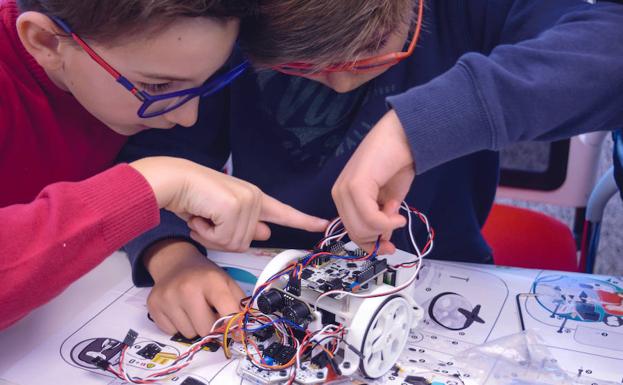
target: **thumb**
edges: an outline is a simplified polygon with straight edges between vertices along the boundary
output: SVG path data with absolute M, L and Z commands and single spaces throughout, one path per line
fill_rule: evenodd
M 399 209 L 402 203 L 395 199 L 389 199 L 384 205 L 383 203 L 382 211 L 387 217 L 392 225 L 393 225 L 392 230 L 403 227 L 407 224 L 407 220 L 404 216 L 400 214 Z M 388 239 L 387 237 L 383 239 Z
M 327 220 L 306 214 L 263 193 L 262 200 L 262 206 L 259 220 L 272 223 L 288 227 L 304 230 L 311 232 L 321 232 L 325 230 L 329 223 Z
M 256 226 L 255 233 L 253 239 L 256 240 L 260 241 L 264 241 L 269 239 L 271 235 L 271 231 L 269 227 L 264 223 L 262 222 L 258 222 Z
M 398 213 L 401 203 L 396 199 L 391 198 L 393 199 L 390 199 L 386 202 L 383 205 L 382 211 L 388 216 L 392 216 L 392 214 Z

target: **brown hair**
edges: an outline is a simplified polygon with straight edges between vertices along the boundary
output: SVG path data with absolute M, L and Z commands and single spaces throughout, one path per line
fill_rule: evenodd
M 21 12 L 34 11 L 57 17 L 65 21 L 78 34 L 87 38 L 100 41 L 113 41 L 122 36 L 162 28 L 179 17 L 210 17 L 220 19 L 248 16 L 254 10 L 256 1 L 252 0 L 88 0 L 16 0 Z
M 243 19 L 240 35 L 240 44 L 243 49 L 260 67 L 264 67 L 291 62 L 311 62 L 320 66 L 336 62 L 353 60 L 367 51 L 373 51 L 379 47 L 383 38 L 392 33 L 401 23 L 410 22 L 417 0 L 258 0 L 258 10 L 256 15 Z

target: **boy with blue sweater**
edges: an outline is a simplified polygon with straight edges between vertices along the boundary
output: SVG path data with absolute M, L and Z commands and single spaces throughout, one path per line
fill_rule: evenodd
M 220 169 L 231 152 L 234 175 L 258 186 L 266 193 L 305 212 L 325 218 L 341 215 L 352 239 L 367 249 L 382 234 L 384 252 L 394 247 L 409 250 L 409 241 L 399 229 L 405 222 L 397 213 L 397 204 L 404 199 L 428 214 L 438 234 L 431 258 L 491 264 L 491 252 L 479 231 L 494 200 L 498 173 L 498 149 L 516 141 L 537 139 L 552 140 L 591 130 L 609 130 L 622 126 L 623 42 L 623 7 L 608 1 L 593 5 L 577 0 L 435 0 L 422 5 L 415 0 L 267 0 L 261 2 L 259 16 L 242 24 L 242 47 L 260 71 L 246 73 L 226 92 L 207 99 L 197 125 L 189 129 L 174 129 L 172 133 L 147 132 L 132 139 L 125 151 L 126 160 L 155 154 L 187 157 L 196 162 Z M 148 303 L 150 310 L 162 316 L 155 321 L 166 331 L 202 335 L 209 325 L 193 310 L 198 300 L 185 300 L 179 287 L 194 287 L 198 293 L 207 291 L 212 284 L 198 273 L 197 266 L 209 264 L 199 247 L 223 247 L 195 234 L 215 225 L 195 218 L 187 224 L 164 211 L 161 226 L 126 246 L 134 267 L 136 285 L 155 284 Z M 314 244 L 318 235 L 274 226 L 270 240 L 253 245 L 304 248 Z

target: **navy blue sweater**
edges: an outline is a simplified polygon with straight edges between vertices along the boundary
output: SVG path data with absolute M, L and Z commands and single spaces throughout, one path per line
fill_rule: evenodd
M 623 199 L 623 129 L 617 131 L 613 133 L 613 139 L 614 141 L 613 154 L 614 176 L 620 191 L 621 198 Z
M 498 155 L 494 150 L 520 140 L 562 138 L 590 130 L 607 130 L 623 124 L 623 7 L 610 3 L 590 5 L 578 0 L 437 0 L 428 2 L 424 32 L 413 55 L 374 80 L 349 93 L 339 94 L 315 82 L 270 71 L 258 73 L 247 72 L 225 91 L 203 101 L 198 123 L 194 127 L 143 133 L 131 139 L 121 159 L 130 160 L 151 155 L 181 156 L 218 169 L 232 152 L 234 175 L 259 186 L 264 192 L 307 213 L 327 218 L 338 215 L 329 193 L 333 183 L 363 137 L 388 109 L 388 104 L 396 110 L 410 141 L 418 174 L 406 201 L 427 213 L 437 233 L 432 259 L 491 263 L 491 252 L 479 232 L 494 200 L 498 174 Z M 185 223 L 168 212 L 163 212 L 161 225 L 125 247 L 134 266 L 134 281 L 139 286 L 152 283 L 139 258 L 144 249 L 160 239 L 189 237 Z M 274 226 L 271 240 L 253 245 L 295 248 L 310 248 L 320 236 Z M 400 249 L 411 250 L 405 232 L 397 231 L 393 240 Z

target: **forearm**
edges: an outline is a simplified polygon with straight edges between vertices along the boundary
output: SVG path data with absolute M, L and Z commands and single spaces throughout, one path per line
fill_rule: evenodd
M 584 6 L 582 11 L 570 12 L 549 29 L 531 39 L 514 44 L 499 45 L 487 56 L 476 53 L 465 54 L 454 67 L 429 83 L 387 99 L 397 113 L 408 137 L 418 174 L 445 162 L 481 150 L 497 150 L 516 142 L 535 139 L 552 140 L 570 137 L 584 132 L 613 129 L 623 124 L 623 111 L 620 107 L 623 59 L 623 7 L 609 3 L 593 6 Z
M 0 329 L 22 317 L 34 308 L 48 301 L 81 276 L 96 266 L 106 257 L 136 236 L 158 224 L 158 207 L 150 186 L 142 176 L 127 165 L 120 165 L 85 181 L 76 183 L 58 183 L 45 188 L 34 201 L 28 204 L 11 206 L 0 209 L 0 269 L 3 280 L 0 284 Z

